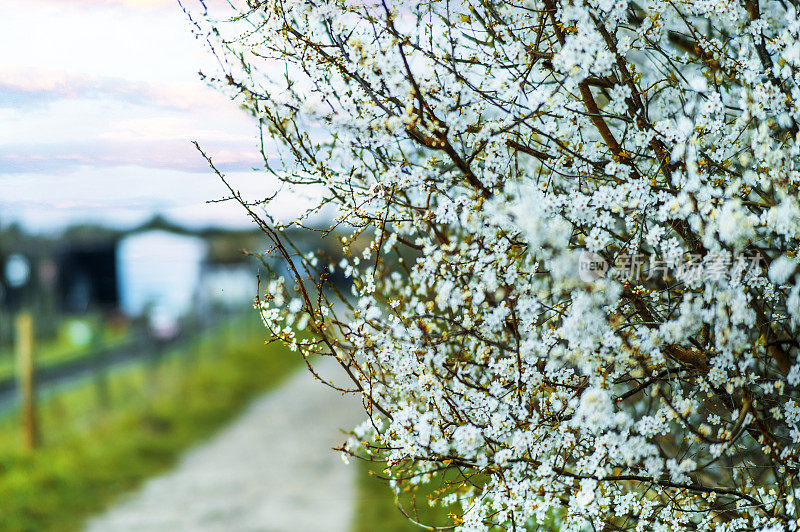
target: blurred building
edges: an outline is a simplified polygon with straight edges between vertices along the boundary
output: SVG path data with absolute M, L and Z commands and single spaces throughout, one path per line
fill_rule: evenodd
M 84 313 L 91 309 L 116 309 L 119 304 L 119 283 L 117 275 L 117 244 L 114 240 L 87 243 L 74 243 L 59 252 L 52 266 L 56 269 L 53 273 L 57 276 L 62 309 L 71 313 Z
M 136 232 L 122 237 L 117 246 L 117 273 L 119 278 L 120 308 L 127 316 L 138 317 L 154 311 L 172 316 L 177 319 L 190 312 L 199 283 L 202 266 L 207 254 L 208 245 L 202 238 L 158 229 Z
M 104 315 L 122 315 L 132 319 L 149 317 L 160 323 L 175 323 L 184 316 L 212 309 L 248 309 L 256 295 L 256 280 L 259 262 L 243 251 L 257 249 L 263 242 L 263 235 L 257 231 L 232 231 L 217 230 L 191 231 L 157 218 L 142 226 L 128 231 L 116 231 L 94 226 L 75 227 L 58 236 L 29 235 L 13 226 L 0 231 L 0 344 L 9 344 L 13 338 L 13 316 L 23 308 L 35 313 L 38 337 L 52 336 L 64 317 L 100 312 Z
M 0 344 L 9 344 L 13 337 L 13 316 L 23 308 L 33 311 L 39 338 L 52 336 L 64 318 L 92 313 L 122 319 L 147 319 L 153 328 L 170 335 L 184 318 L 214 319 L 216 313 L 248 310 L 257 296 L 259 276 L 265 284 L 274 275 L 291 276 L 282 258 L 268 249 L 265 236 L 257 229 L 249 231 L 230 231 L 212 228 L 198 231 L 189 230 L 157 217 L 142 226 L 126 231 L 118 231 L 96 226 L 77 226 L 56 237 L 29 235 L 13 226 L 0 231 Z M 348 289 L 349 281 L 340 268 L 304 271 L 296 255 L 312 253 L 320 258 L 319 265 L 340 263 L 342 253 L 337 234 L 292 227 L 284 235 L 292 244 L 295 265 L 315 282 L 322 279 Z M 361 251 L 370 238 L 364 235 L 350 246 L 355 253 Z

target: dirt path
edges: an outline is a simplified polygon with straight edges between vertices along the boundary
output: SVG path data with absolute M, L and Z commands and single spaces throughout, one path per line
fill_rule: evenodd
M 344 436 L 338 429 L 354 427 L 362 415 L 358 404 L 314 380 L 307 371 L 301 370 L 280 388 L 256 400 L 242 416 L 207 442 L 187 453 L 174 470 L 147 482 L 142 489 L 89 523 L 89 531 L 238 531 L 345 531 L 349 529 L 355 498 L 355 467 L 343 465 L 339 454 L 330 449 L 343 441 Z M 324 376 L 337 376 L 335 363 L 326 359 L 318 365 Z

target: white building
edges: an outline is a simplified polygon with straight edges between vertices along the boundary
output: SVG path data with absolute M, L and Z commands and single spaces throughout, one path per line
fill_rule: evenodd
M 258 288 L 256 272 L 250 264 L 244 263 L 235 263 L 233 264 L 224 264 L 206 265 L 201 274 L 199 299 L 201 304 L 210 308 L 233 310 L 241 310 L 249 307 L 257 295 Z
M 129 235 L 120 240 L 117 251 L 117 270 L 121 308 L 128 316 L 139 317 L 146 314 L 159 320 L 175 321 L 190 311 L 195 298 L 208 246 L 202 238 L 174 233 L 162 230 L 149 230 Z

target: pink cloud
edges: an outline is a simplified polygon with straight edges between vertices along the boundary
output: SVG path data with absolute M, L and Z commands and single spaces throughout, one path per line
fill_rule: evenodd
M 70 9 L 77 9 L 91 7 L 95 8 L 104 7 L 118 7 L 141 10 L 152 9 L 158 9 L 166 7 L 177 7 L 177 0 L 70 0 L 69 5 Z M 10 4 L 18 6 L 30 6 L 31 4 L 63 6 L 65 0 L 7 0 Z
M 161 141 L 142 140 L 138 141 L 106 141 L 86 143 L 50 143 L 0 146 L 0 174 L 29 173 L 59 173 L 81 167 L 105 167 L 136 166 L 148 168 L 169 169 L 187 172 L 211 173 L 208 164 L 190 142 L 173 140 Z M 211 156 L 219 169 L 226 172 L 245 171 L 263 166 L 263 161 L 255 146 L 237 142 L 217 142 L 208 142 L 203 148 Z
M 173 82 L 156 84 L 113 77 L 94 76 L 63 70 L 52 70 L 29 67 L 25 68 L 0 67 L 0 106 L 7 105 L 15 107 L 29 103 L 45 103 L 60 99 L 95 98 L 100 99 L 104 98 L 120 100 L 135 104 L 150 105 L 186 110 L 218 109 L 225 106 L 235 109 L 227 97 L 212 89 L 195 82 Z
M 72 10 L 90 8 L 118 8 L 141 11 L 165 9 L 180 9 L 179 0 L 70 0 L 68 8 Z M 222 9 L 229 10 L 230 6 L 226 0 L 182 0 L 182 4 L 186 7 L 192 9 L 202 8 L 203 3 L 207 6 L 209 10 L 218 10 Z M 65 0 L 4 0 L 4 2 L 16 7 L 28 7 L 32 5 L 39 5 L 59 7 L 65 7 Z M 242 2 L 245 8 L 247 3 Z

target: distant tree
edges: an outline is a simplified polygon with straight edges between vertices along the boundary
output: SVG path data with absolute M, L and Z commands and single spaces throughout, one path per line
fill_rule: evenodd
M 354 282 L 352 304 L 334 305 L 334 293 L 302 282 L 332 266 L 294 252 L 281 227 L 233 190 L 288 264 L 290 278 L 272 282 L 258 306 L 272 335 L 302 352 L 334 356 L 348 373 L 368 415 L 342 449 L 388 462 L 396 491 L 436 479 L 438 502 L 460 503 L 459 530 L 484 530 L 495 525 L 513 530 L 553 521 L 563 530 L 796 530 L 800 511 L 800 378 L 799 175 L 800 27 L 796 0 L 487 0 L 404 2 L 345 0 L 252 0 L 234 6 L 232 18 L 187 9 L 221 62 L 220 86 L 238 93 L 266 139 L 280 142 L 284 166 L 270 170 L 285 184 L 323 189 L 319 209 L 335 207 L 347 260 L 341 265 Z M 372 243 L 356 254 L 350 245 L 366 234 Z M 298 320 L 308 326 L 310 337 L 294 336 Z

